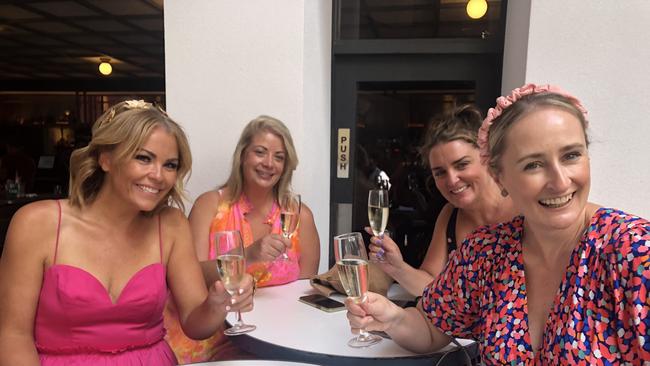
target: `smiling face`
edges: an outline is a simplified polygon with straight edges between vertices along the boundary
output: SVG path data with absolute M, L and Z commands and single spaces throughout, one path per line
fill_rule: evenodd
M 284 171 L 286 156 L 286 152 L 284 144 L 280 137 L 268 131 L 262 131 L 253 136 L 250 144 L 244 151 L 244 155 L 242 159 L 242 169 L 244 186 L 272 189 L 280 179 Z
M 506 146 L 499 163 L 500 169 L 496 180 L 509 192 L 515 206 L 525 217 L 528 224 L 549 230 L 566 229 L 576 225 L 583 225 L 590 186 L 590 167 L 585 133 L 580 122 L 574 115 L 556 107 L 541 107 L 526 115 L 512 126 L 505 139 Z
M 153 210 L 167 195 L 176 182 L 179 164 L 179 153 L 175 137 L 160 127 L 156 127 L 135 154 L 123 162 L 116 161 L 110 152 L 102 153 L 99 160 L 101 167 L 106 173 L 103 189 L 109 189 L 110 193 L 141 211 L 146 212 Z
M 487 186 L 486 182 L 491 179 L 485 167 L 480 164 L 479 152 L 477 148 L 471 144 L 463 140 L 456 140 L 435 145 L 429 152 L 429 165 L 437 188 L 448 201 L 456 207 L 463 208 L 467 208 L 473 204 Z

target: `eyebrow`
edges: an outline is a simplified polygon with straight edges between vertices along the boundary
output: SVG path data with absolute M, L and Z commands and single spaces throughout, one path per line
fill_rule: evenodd
M 469 155 L 466 155 L 452 162 L 452 165 L 455 165 L 462 161 L 462 160 L 470 158 Z M 431 167 L 431 171 L 443 169 L 442 167 L 437 166 L 435 167 Z
M 575 143 L 573 144 L 567 145 L 561 148 L 559 151 L 564 152 L 576 149 L 581 149 L 581 150 L 585 149 L 585 145 L 582 143 Z M 543 157 L 545 155 L 542 153 L 531 153 L 533 154 L 526 155 L 517 160 L 516 163 L 518 164 L 528 159 L 538 159 Z
M 252 145 L 252 149 L 260 148 L 266 151 L 270 151 L 268 148 L 262 145 Z M 275 154 L 280 154 L 285 155 L 287 154 L 285 150 L 279 150 L 272 153 Z
M 151 151 L 148 150 L 144 148 L 141 148 L 137 151 L 141 152 L 143 151 L 147 153 L 156 159 L 157 155 Z M 178 161 L 181 160 L 177 157 L 174 157 L 167 160 L 168 161 Z

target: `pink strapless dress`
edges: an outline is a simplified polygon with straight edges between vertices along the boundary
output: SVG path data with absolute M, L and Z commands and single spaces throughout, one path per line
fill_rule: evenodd
M 162 263 L 154 263 L 144 267 L 134 274 L 125 286 L 114 304 L 103 284 L 90 273 L 78 267 L 62 264 L 56 264 L 56 251 L 54 264 L 45 271 L 35 319 L 34 336 L 36 345 L 42 365 L 126 365 L 176 365 L 177 361 L 171 349 L 164 340 L 163 311 L 167 298 L 166 272 Z M 56 248 L 58 251 L 58 231 Z

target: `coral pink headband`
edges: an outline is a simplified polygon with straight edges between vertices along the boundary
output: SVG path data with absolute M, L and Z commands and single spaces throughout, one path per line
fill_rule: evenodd
M 489 159 L 488 140 L 489 130 L 495 119 L 501 115 L 503 111 L 523 97 L 528 95 L 544 93 L 551 93 L 558 94 L 567 98 L 576 108 L 582 112 L 587 121 L 587 111 L 582 105 L 579 100 L 559 87 L 548 84 L 544 85 L 527 84 L 519 88 L 514 89 L 509 96 L 502 96 L 496 99 L 497 104 L 494 108 L 490 108 L 478 132 L 478 137 L 477 141 L 479 146 L 481 162 L 486 165 Z

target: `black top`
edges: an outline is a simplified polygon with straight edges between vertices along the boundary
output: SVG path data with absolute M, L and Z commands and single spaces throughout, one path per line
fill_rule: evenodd
M 455 232 L 456 228 L 457 216 L 458 212 L 458 208 L 453 208 L 447 226 L 446 230 L 447 246 L 447 250 L 448 254 L 457 248 Z

